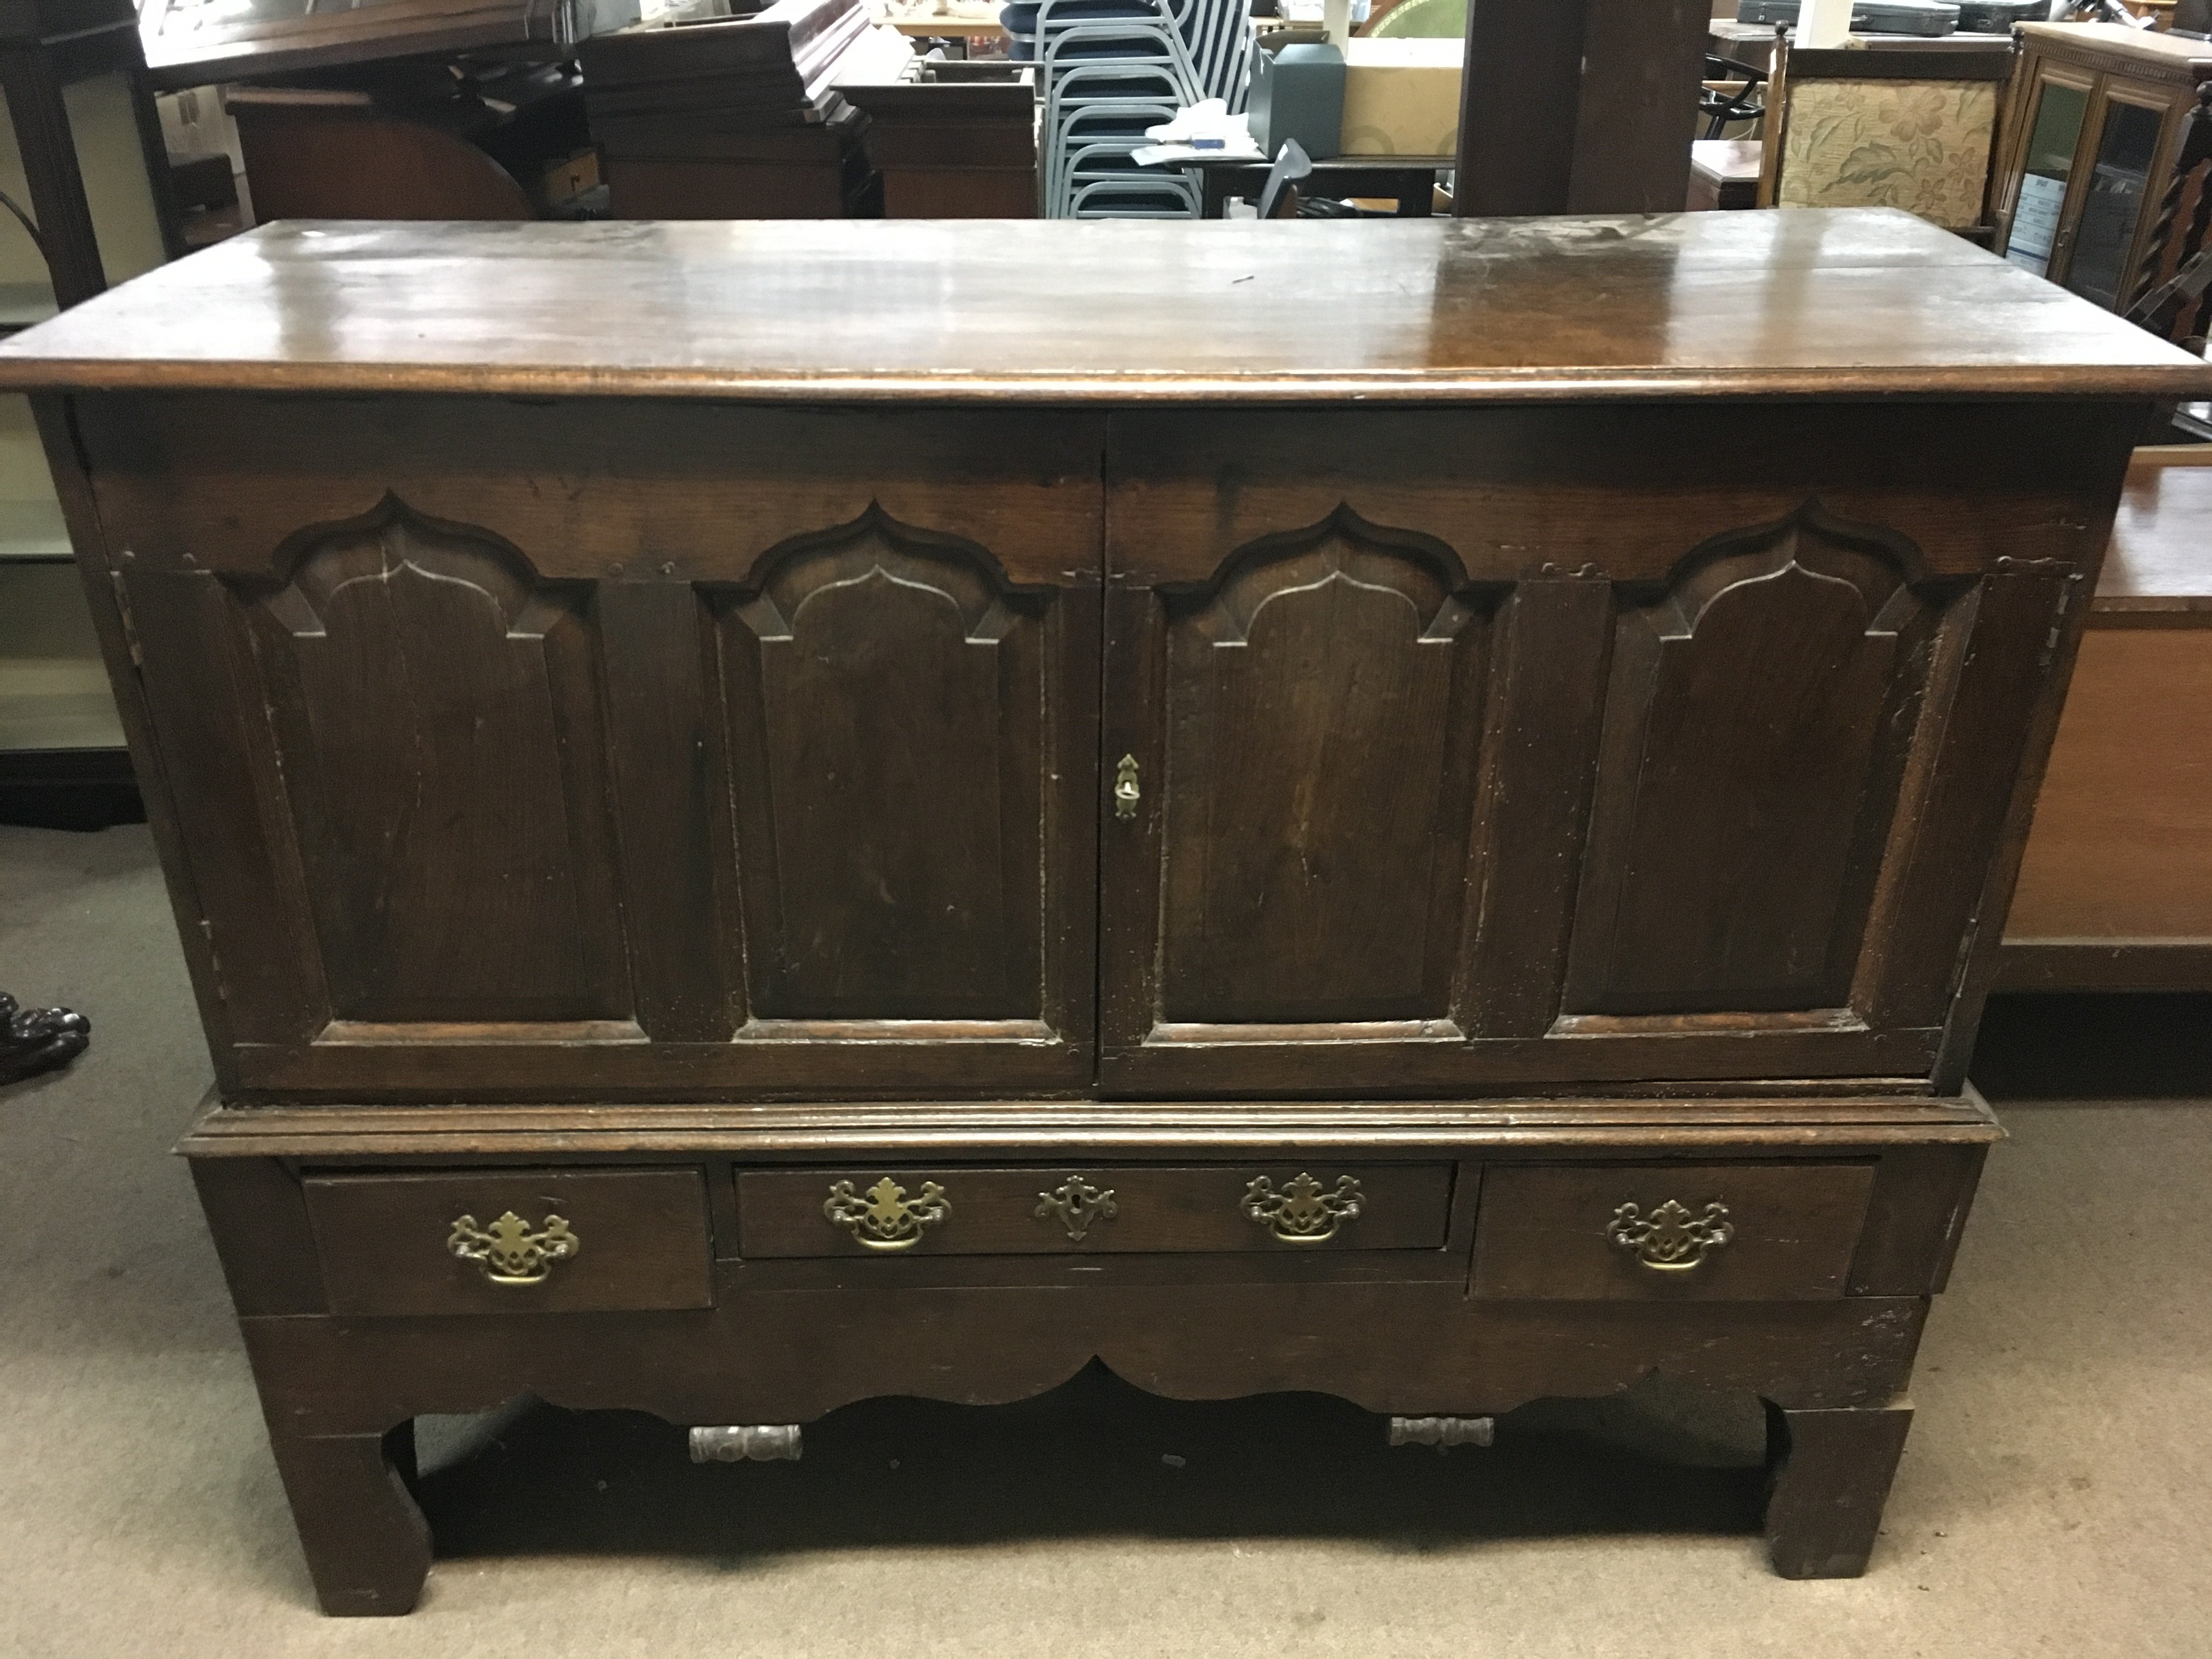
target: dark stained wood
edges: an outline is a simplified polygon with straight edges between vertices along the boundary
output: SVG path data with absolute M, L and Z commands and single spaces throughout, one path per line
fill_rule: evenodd
M 270 1445 L 303 1546 L 319 1603 L 325 1613 L 336 1616 L 392 1616 L 413 1610 L 432 1561 L 430 1531 L 402 1474 L 414 1459 L 411 1421 L 381 1432 L 312 1437 L 294 1433 L 272 1419 Z
M 982 548 L 928 535 L 872 514 L 853 526 L 770 552 L 756 582 L 715 605 L 720 690 L 725 701 L 745 906 L 751 1008 L 757 1019 L 884 1018 L 1036 1022 L 1043 1016 L 1040 868 L 1051 726 L 1050 591 L 1012 589 Z
M 1587 0 L 1485 0 L 1469 7 L 1454 209 L 1461 217 L 1565 212 L 1575 163 Z
M 365 518 L 295 532 L 272 556 L 283 586 L 265 594 L 229 590 L 252 632 L 337 1020 L 369 1023 L 627 1020 L 631 1010 L 620 956 L 601 694 L 581 592 L 539 583 L 519 551 L 463 526 L 432 524 L 390 494 Z
M 700 1308 L 709 1304 L 709 1249 L 704 1186 L 696 1170 L 485 1170 L 464 1174 L 309 1175 L 302 1185 L 331 1311 L 338 1316 L 569 1314 L 606 1310 Z M 511 1211 L 534 1233 L 557 1214 L 580 1243 L 572 1257 L 554 1261 L 536 1283 L 494 1284 L 481 1263 L 453 1255 L 447 1240 L 464 1216 L 484 1230 Z
M 2153 398 L 2212 391 L 2212 370 L 1899 215 L 1789 213 L 1556 224 L 1207 225 L 725 226 L 289 227 L 194 260 L 0 347 L 0 382 L 43 388 L 41 414 L 204 1004 L 219 1090 L 189 1138 L 313 1570 L 331 1607 L 404 1607 L 427 1562 L 388 1430 L 522 1394 L 699 1424 L 799 1423 L 870 1395 L 1024 1399 L 1096 1361 L 1179 1398 L 1318 1389 L 1395 1415 L 1485 1415 L 1545 1395 L 1611 1395 L 1656 1372 L 1773 1401 L 1788 1449 L 1769 1523 L 1783 1571 L 1857 1571 L 1900 1438 L 1903 1385 L 1996 1125 L 1963 1079 L 2032 805 L 2128 459 Z M 867 1252 L 823 1213 L 831 1181 L 940 1185 L 952 1211 L 910 1251 Z M 1364 1209 L 1323 1248 L 1279 1243 L 1241 1212 L 1251 1180 L 1358 1179 Z M 502 1286 L 449 1248 L 511 1208 L 525 1232 L 561 1218 L 582 1248 Z M 1607 1236 L 1675 1200 L 1730 1231 L 1698 1267 L 1662 1273 Z M 1118 1212 L 1075 1240 L 1036 1206 L 1074 1176 L 1114 1189 Z
M 864 1197 L 876 1182 L 888 1176 L 914 1201 L 931 1181 L 939 1187 L 951 1212 L 896 1259 L 936 1255 L 1110 1254 L 1126 1252 L 1285 1252 L 1302 1255 L 1342 1250 L 1435 1250 L 1443 1245 L 1453 1181 L 1449 1164 L 1370 1165 L 1323 1162 L 1310 1166 L 1271 1163 L 1191 1168 L 1100 1165 L 1001 1170 L 935 1167 L 744 1172 L 738 1178 L 741 1249 L 744 1257 L 850 1255 L 889 1261 L 890 1255 L 869 1249 L 823 1214 L 832 1185 L 842 1179 Z M 1307 1172 L 1333 1194 L 1347 1176 L 1356 1184 L 1362 1211 L 1327 1238 L 1286 1244 L 1240 1207 L 1255 1178 L 1265 1178 L 1277 1193 Z M 1114 1216 L 1089 1221 L 1079 1241 L 1055 1212 L 1039 1217 L 1040 1202 L 1077 1178 L 1112 1198 Z
M 2212 368 L 1905 214 L 1803 211 L 1771 215 L 1680 215 L 1653 220 L 1431 221 L 1382 226 L 1316 222 L 1204 231 L 1164 222 L 1001 222 L 955 237 L 911 223 L 273 226 L 227 241 L 0 345 L 0 388 L 416 390 L 541 396 L 649 394 L 833 403 L 904 397 L 927 402 L 1249 399 L 1273 402 L 1647 399 L 1664 393 L 1967 396 L 2023 392 L 2177 398 L 2212 392 Z M 1367 256 L 1385 243 L 1408 280 L 1376 284 Z M 1605 292 L 1602 325 L 1563 293 Z
M 1632 1091 L 1491 1101 L 1166 1102 L 843 1102 L 709 1106 L 404 1106 L 352 1109 L 209 1106 L 183 1147 L 194 1160 L 241 1158 L 503 1159 L 666 1156 L 681 1148 L 790 1163 L 873 1149 L 927 1159 L 1002 1158 L 1024 1146 L 1042 1147 L 1069 1158 L 1127 1157 L 1149 1146 L 1258 1155 L 1284 1144 L 1332 1150 L 1385 1145 L 1402 1157 L 1455 1145 L 1504 1152 L 1547 1148 L 1648 1151 L 1653 1156 L 1732 1146 L 1798 1149 L 1814 1145 L 1984 1145 L 2003 1138 L 1985 1103 L 1972 1091 L 1947 1100 L 1900 1089 L 1885 1092 L 1857 1080 L 1824 1097 L 1797 1085 L 1737 1085 L 1706 1098 L 1671 1088 L 1665 1097 L 1634 1098 Z
M 1150 994 L 1165 1024 L 1430 1021 L 1448 1018 L 1487 653 L 1489 597 L 1471 592 L 1449 550 L 1339 514 L 1311 530 L 1269 539 L 1236 556 L 1208 591 L 1164 597 L 1156 653 L 1164 661 L 1164 741 L 1148 753 L 1154 786 L 1146 811 L 1162 818 L 1160 970 Z
M 1910 586 L 1920 560 L 1910 543 L 1876 526 L 1845 524 L 1809 502 L 1784 521 L 1722 536 L 1692 551 L 1667 589 L 1646 604 L 1624 605 L 1616 625 L 1605 732 L 1564 1006 L 1571 1012 L 1607 1014 L 1840 1008 L 1846 1001 L 1925 670 L 1932 605 Z
M 811 1421 L 858 1398 L 894 1394 L 971 1404 L 1000 1403 L 1044 1393 L 1097 1358 L 1129 1382 L 1171 1398 L 1201 1399 L 1302 1389 L 1333 1393 L 1377 1413 L 1486 1415 L 1545 1396 L 1598 1396 L 1624 1392 L 1656 1368 L 1692 1385 L 1749 1390 L 1800 1409 L 1886 1405 L 1901 1389 L 1929 1305 L 1924 1297 L 1788 1302 L 1495 1302 L 1468 1297 L 1461 1282 L 1218 1284 L 847 1290 L 832 1297 L 742 1289 L 746 1268 L 722 1267 L 711 1311 L 499 1319 L 254 1319 L 241 1322 L 267 1407 L 310 1433 L 336 1433 L 423 1414 L 481 1411 L 526 1391 L 567 1407 L 646 1410 L 675 1425 Z
M 207 1215 L 234 1306 L 241 1317 L 315 1314 L 329 1309 L 302 1184 L 295 1170 L 271 1158 L 219 1161 L 196 1159 L 190 1164 L 204 1211 Z
M 330 106 L 314 94 L 295 94 L 292 104 L 276 101 L 279 93 L 251 91 L 225 102 L 236 124 L 255 216 L 264 223 L 283 218 L 524 221 L 538 216 L 524 188 L 499 162 L 466 137 L 395 112 Z
M 1471 1284 L 1474 1295 L 1504 1299 L 1753 1301 L 1835 1298 L 1845 1294 L 1845 1276 L 1866 1219 L 1875 1170 L 1867 1164 L 1726 1165 L 1659 1164 L 1492 1167 L 1485 1175 Z M 1607 1234 L 1624 1204 L 1633 1204 L 1643 1218 L 1671 1202 L 1702 1218 L 1712 1204 L 1723 1205 L 1731 1236 L 1688 1267 L 1654 1267 Z
M 1522 211 L 1564 210 L 1570 213 L 1674 213 L 1686 201 L 1691 147 L 1697 128 L 1696 99 L 1703 77 L 1711 15 L 1709 0 L 1583 0 L 1582 75 L 1575 115 L 1573 163 L 1565 198 L 1558 210 L 1531 207 Z
M 1986 1155 L 1985 1146 L 1933 1146 L 1885 1154 L 1877 1166 L 1866 1225 L 1849 1272 L 1848 1290 L 1854 1296 L 1933 1294 L 1943 1291 Z
M 1765 1522 L 1769 1556 L 1778 1574 L 1787 1578 L 1857 1577 L 1865 1571 L 1876 1538 L 1882 1510 L 1913 1415 L 1910 1405 L 1848 1409 L 1790 1409 L 1770 1401 L 1768 1407 L 1772 1482 Z

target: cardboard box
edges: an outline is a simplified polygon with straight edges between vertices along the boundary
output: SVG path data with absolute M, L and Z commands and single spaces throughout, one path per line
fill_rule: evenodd
M 1341 153 L 1349 155 L 1453 155 L 1457 151 L 1465 42 L 1454 38 L 1354 39 L 1346 43 Z

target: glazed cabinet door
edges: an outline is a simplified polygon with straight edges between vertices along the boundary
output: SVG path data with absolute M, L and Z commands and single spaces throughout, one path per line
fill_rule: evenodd
M 1109 441 L 1105 764 L 1112 803 L 1102 811 L 1102 1079 L 1119 1093 L 1452 1093 L 1750 1079 L 1933 1078 L 1950 1027 L 1970 1024 L 1975 945 L 1995 942 L 2034 772 L 2125 461 L 2124 413 L 2086 454 L 2051 411 L 1668 407 L 1254 416 L 1234 424 L 1173 412 L 1115 416 Z
M 251 1095 L 520 1099 L 1033 1092 L 1079 1089 L 1092 1075 L 1100 422 L 1085 417 L 775 412 L 699 404 L 179 398 L 78 404 L 76 420 L 147 714 L 140 757 L 175 829 L 167 850 L 229 1088 Z

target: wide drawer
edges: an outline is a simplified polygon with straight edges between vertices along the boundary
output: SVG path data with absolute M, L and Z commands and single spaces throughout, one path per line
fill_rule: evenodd
M 1503 1298 L 1785 1300 L 1838 1298 L 1865 1221 L 1875 1175 L 1871 1164 L 1589 1164 L 1492 1167 L 1484 1173 L 1477 1223 L 1473 1287 L 1476 1296 Z
M 696 1170 L 538 1170 L 412 1175 L 310 1176 L 303 1184 L 329 1305 L 339 1315 L 428 1315 L 684 1309 L 710 1306 L 710 1251 L 703 1178 Z
M 911 1252 L 945 1255 L 1437 1249 L 1446 1241 L 1452 1176 L 1451 1164 L 1385 1165 L 1314 1164 L 1183 1167 L 898 1168 L 744 1171 L 738 1179 L 740 1249 L 746 1257 L 808 1257 Z

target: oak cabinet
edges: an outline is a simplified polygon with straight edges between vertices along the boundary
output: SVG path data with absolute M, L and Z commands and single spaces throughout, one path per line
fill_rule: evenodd
M 33 392 L 159 842 L 218 1079 L 185 1145 L 233 1291 L 311 1572 L 331 1612 L 405 1612 L 430 1565 L 405 1473 L 411 1419 L 539 1396 L 660 1414 L 704 1457 L 790 1455 L 812 1419 L 871 1395 L 1005 1402 L 1094 1364 L 1177 1398 L 1316 1389 L 1360 1403 L 1407 1443 L 1481 1443 L 1496 1414 L 1543 1395 L 1611 1395 L 1652 1374 L 1758 1394 L 1771 1408 L 1771 1558 L 1794 1577 L 1863 1570 L 1902 1443 L 1911 1359 L 1998 1127 L 1964 1079 L 2035 790 L 2135 436 L 2152 401 L 2212 392 L 2205 364 L 1904 214 L 1800 212 L 1620 221 L 1083 224 L 275 225 L 0 344 L 0 387 Z

